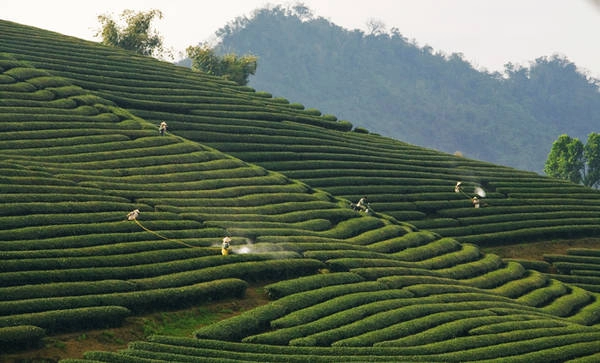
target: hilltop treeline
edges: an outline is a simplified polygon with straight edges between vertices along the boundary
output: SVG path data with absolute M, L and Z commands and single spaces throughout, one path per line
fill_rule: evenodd
M 268 89 L 271 93 L 311 105 L 369 130 L 414 144 L 452 153 L 458 151 L 469 157 L 541 173 L 553 141 L 563 132 L 584 140 L 600 120 L 600 95 L 598 91 L 598 80 L 591 78 L 565 57 L 560 55 L 543 56 L 527 65 L 507 64 L 503 73 L 475 69 L 460 53 L 446 54 L 408 39 L 398 29 L 386 30 L 384 25 L 375 22 L 368 32 L 344 29 L 321 17 L 316 17 L 305 6 L 297 5 L 292 9 L 278 6 L 256 10 L 251 18 L 238 18 L 218 31 L 221 52 L 250 53 L 258 56 L 258 70 L 249 85 L 257 89 Z

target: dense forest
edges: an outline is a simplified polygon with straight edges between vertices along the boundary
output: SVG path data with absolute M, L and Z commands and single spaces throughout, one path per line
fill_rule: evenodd
M 258 56 L 258 69 L 248 84 L 258 90 L 266 90 L 278 96 L 351 122 L 354 126 L 417 145 L 452 153 L 458 152 L 467 157 L 541 173 L 553 141 L 562 133 L 585 140 L 589 132 L 597 132 L 600 119 L 600 104 L 599 81 L 591 77 L 562 55 L 542 56 L 526 65 L 507 64 L 503 73 L 475 69 L 460 53 L 446 54 L 405 38 L 397 27 L 387 31 L 386 25 L 372 20 L 367 32 L 342 28 L 322 17 L 315 16 L 310 9 L 301 4 L 289 7 L 275 6 L 256 10 L 250 17 L 239 17 L 217 31 L 220 41 L 217 47 L 218 53 L 252 54 Z

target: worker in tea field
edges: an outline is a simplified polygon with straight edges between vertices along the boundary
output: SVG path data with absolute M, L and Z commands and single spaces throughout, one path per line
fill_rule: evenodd
M 357 211 L 368 211 L 368 201 L 366 196 L 363 196 L 354 206 L 353 204 L 353 209 Z
M 127 214 L 127 219 L 131 221 L 132 220 L 136 220 L 140 213 L 139 209 L 135 209 Z
M 161 136 L 164 136 L 167 130 L 167 124 L 164 120 L 159 126 L 159 131 Z
M 457 193 L 462 192 L 462 182 L 460 181 L 459 180 L 456 184 L 454 189 L 455 193 Z
M 474 208 L 480 208 L 481 204 L 481 202 L 477 196 L 474 196 L 472 199 L 472 201 Z
M 222 245 L 221 253 L 225 256 L 229 254 L 230 250 L 230 246 L 231 238 L 227 236 L 223 238 Z

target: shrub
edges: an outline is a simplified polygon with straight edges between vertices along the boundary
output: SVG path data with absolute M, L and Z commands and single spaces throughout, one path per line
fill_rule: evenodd
M 441 238 L 424 245 L 408 248 L 394 254 L 394 257 L 400 260 L 413 262 L 426 260 L 447 253 L 458 251 L 463 247 L 460 243 L 453 239 L 449 238 Z
M 239 341 L 246 336 L 258 333 L 267 329 L 271 321 L 281 317 L 290 312 L 302 309 L 333 298 L 338 296 L 342 296 L 352 292 L 369 291 L 374 291 L 386 288 L 380 283 L 367 281 L 353 284 L 349 284 L 335 285 L 313 290 L 290 295 L 265 305 L 243 313 L 235 317 L 224 320 L 202 328 L 193 333 L 196 338 L 203 338 Z
M 551 279 L 547 286 L 533 290 L 515 300 L 520 303 L 530 306 L 544 306 L 557 297 L 566 294 L 568 291 L 567 287 L 562 283 L 556 280 Z
M 354 283 L 364 281 L 364 279 L 355 273 L 345 272 L 338 273 L 318 274 L 279 282 L 265 286 L 265 290 L 271 299 L 278 299 L 284 296 L 331 285 Z
M 206 267 L 200 270 L 196 269 L 182 272 L 178 272 L 144 279 L 130 280 L 135 283 L 140 287 L 146 289 L 152 289 L 181 286 L 202 282 L 231 277 L 238 278 L 242 278 L 248 281 L 264 281 L 297 277 L 315 273 L 321 268 L 326 267 L 321 261 L 306 259 L 286 259 L 259 261 L 237 262 L 233 262 L 240 259 L 234 256 L 247 256 L 245 255 L 232 255 L 224 258 L 223 256 L 217 256 L 223 261 L 222 265 L 211 267 Z
M 479 249 L 476 247 L 467 245 L 463 252 L 467 253 L 462 257 L 472 258 L 469 262 L 462 261 L 462 263 L 457 262 L 455 265 L 450 264 L 450 267 L 443 268 L 435 271 L 438 275 L 456 279 L 465 279 L 469 278 L 498 269 L 503 265 L 502 259 L 496 255 L 492 254 L 485 254 L 482 258 L 476 259 L 473 257 L 479 255 Z M 453 260 L 449 258 L 446 262 Z M 428 266 L 420 266 L 425 268 Z M 444 259 L 444 256 L 439 257 Z
M 548 277 L 544 274 L 538 272 L 534 270 L 528 270 L 522 278 L 508 282 L 503 285 L 499 286 L 492 290 L 494 293 L 511 298 L 518 298 L 526 293 L 542 287 L 548 283 Z
M 440 238 L 439 235 L 429 231 L 419 231 L 417 232 L 410 232 L 398 237 L 370 244 L 369 248 L 379 252 L 392 253 L 394 258 L 398 258 L 398 253 L 409 248 L 425 245 Z
M 524 267 L 527 269 L 531 270 L 535 270 L 541 272 L 547 273 L 550 271 L 551 265 L 550 263 L 543 261 L 531 260 L 527 260 L 515 258 L 508 258 L 510 259 L 505 259 L 505 261 L 510 262 L 515 262 L 519 263 Z
M 312 116 L 321 116 L 321 111 L 317 109 L 313 108 L 309 108 L 302 111 L 305 113 Z
M 411 293 L 405 290 L 386 289 L 382 290 L 359 292 L 354 292 L 341 296 L 301 309 L 292 312 L 282 317 L 271 322 L 271 327 L 276 329 L 287 328 L 304 324 L 317 320 L 348 309 L 371 303 L 371 302 L 414 297 Z
M 276 97 L 272 99 L 271 98 L 271 103 L 272 102 L 280 104 L 288 104 L 290 103 L 289 100 L 286 99 L 282 97 Z
M 0 317 L 0 327 L 4 327 L 22 325 L 33 325 L 45 329 L 48 333 L 52 333 L 82 329 L 115 327 L 121 325 L 124 318 L 130 315 L 130 310 L 120 306 L 103 306 L 101 307 L 88 307 L 72 309 L 57 310 L 25 314 L 16 314 L 9 316 L 4 316 Z
M 21 81 L 25 81 L 32 78 L 50 76 L 50 73 L 44 70 L 30 67 L 13 67 L 4 72 L 6 74 L 16 79 Z
M 271 93 L 264 91 L 257 91 L 253 94 L 256 96 L 263 98 L 271 98 L 273 97 Z
M 405 262 L 387 258 L 377 258 L 379 259 L 371 258 L 347 258 L 337 258 L 325 261 L 330 270 L 335 271 L 347 271 L 351 269 L 357 268 L 374 267 L 414 267 L 414 264 L 410 262 Z
M 510 281 L 520 279 L 525 273 L 525 268 L 521 265 L 515 262 L 510 262 L 503 268 L 492 270 L 482 275 L 461 280 L 459 282 L 472 286 L 487 289 L 492 289 Z
M 21 326 L 6 327 L 0 328 L 0 351 L 6 352 L 35 348 L 42 345 L 42 340 L 45 336 L 45 330 L 39 327 L 30 325 L 19 325 Z
M 400 237 L 406 235 L 410 230 L 407 226 L 391 224 L 370 230 L 364 232 L 359 235 L 346 239 L 350 243 L 362 245 L 369 245 L 369 248 L 374 248 L 374 250 L 381 252 L 386 252 L 376 248 L 383 242 L 378 242 L 391 238 Z M 356 221 L 364 222 L 359 219 Z M 375 243 L 375 247 L 371 244 Z

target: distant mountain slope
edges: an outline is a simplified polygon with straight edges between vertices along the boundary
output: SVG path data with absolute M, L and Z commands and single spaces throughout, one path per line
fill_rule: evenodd
M 596 132 L 600 119 L 600 94 L 593 80 L 576 71 L 575 65 L 560 57 L 540 58 L 530 68 L 514 67 L 507 69 L 509 78 L 477 71 L 458 54 L 444 55 L 436 53 L 428 46 L 420 47 L 406 40 L 399 31 L 369 35 L 357 30 L 346 30 L 322 18 L 295 15 L 293 11 L 276 7 L 256 11 L 251 19 L 238 19 L 221 30 L 221 52 L 250 53 L 258 56 L 258 71 L 250 80 L 250 86 L 315 107 L 377 133 L 411 143 L 451 153 L 459 151 L 468 157 L 541 173 L 552 143 L 562 132 L 584 140 L 590 132 Z
M 31 27 L 0 21 L 0 77 L 0 120 L 4 128 L 0 169 L 0 350 L 38 343 L 45 334 L 119 325 L 128 315 L 242 296 L 251 282 L 270 283 L 264 290 L 274 302 L 197 330 L 196 338 L 154 337 L 119 352 L 89 352 L 73 362 L 172 361 L 337 361 L 364 360 L 374 356 L 381 361 L 465 361 L 514 358 L 530 362 L 579 358 L 592 359 L 600 352 L 599 295 L 481 251 L 476 243 L 511 243 L 549 238 L 599 235 L 600 192 L 531 173 L 430 150 L 372 134 L 351 131 L 351 125 L 298 104 L 172 64 Z M 365 213 L 353 210 L 348 203 L 367 192 L 372 204 Z M 223 235 L 231 235 L 234 254 L 222 256 L 219 246 Z M 477 190 L 487 206 L 474 209 L 470 196 Z M 163 120 L 170 126 L 166 136 L 160 136 L 156 127 Z M 125 214 L 137 207 L 140 217 L 130 221 Z M 457 180 L 465 181 L 462 192 L 453 190 Z

